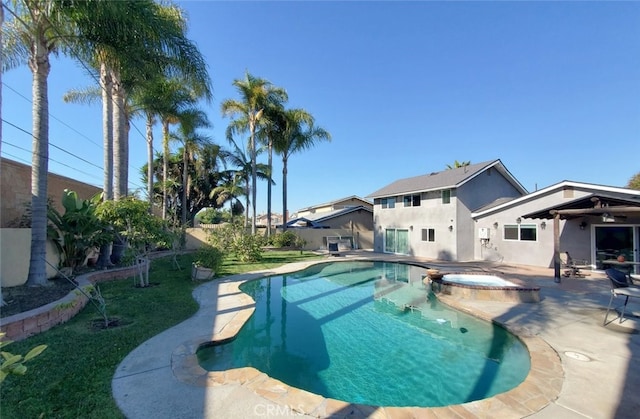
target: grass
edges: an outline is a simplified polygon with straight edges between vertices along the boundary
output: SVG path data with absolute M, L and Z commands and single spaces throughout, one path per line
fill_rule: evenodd
M 184 255 L 177 258 L 183 270 L 174 269 L 171 258 L 153 260 L 150 276 L 151 288 L 134 288 L 132 278 L 101 283 L 99 287 L 106 302 L 109 317 L 116 317 L 126 324 L 115 328 L 99 330 L 90 325 L 101 316 L 90 303 L 76 316 L 66 323 L 23 341 L 10 344 L 5 350 L 17 354 L 26 354 L 30 348 L 44 343 L 49 346 L 40 356 L 27 363 L 28 370 L 25 376 L 9 376 L 2 384 L 0 391 L 0 410 L 2 418 L 124 418 L 111 395 L 111 381 L 117 365 L 128 353 L 148 339 L 193 315 L 198 308 L 191 295 L 194 288 L 202 283 L 190 281 L 190 271 L 191 255 Z M 314 253 L 294 251 L 265 253 L 263 260 L 257 263 L 244 263 L 226 257 L 218 277 L 256 270 L 274 268 L 285 263 L 322 258 Z

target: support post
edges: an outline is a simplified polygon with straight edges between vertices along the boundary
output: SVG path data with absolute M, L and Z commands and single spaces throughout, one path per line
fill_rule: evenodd
M 560 270 L 561 265 L 560 256 L 560 241 L 559 237 L 560 229 L 560 214 L 556 211 L 551 211 L 552 215 L 554 216 L 553 221 L 554 245 L 554 282 L 559 283 L 561 282 L 561 275 Z

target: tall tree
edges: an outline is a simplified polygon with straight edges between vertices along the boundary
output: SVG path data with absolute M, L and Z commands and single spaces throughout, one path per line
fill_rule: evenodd
M 268 174 L 269 178 L 267 184 L 267 237 L 271 237 L 272 227 L 272 194 L 273 174 L 273 151 L 275 138 L 278 134 L 278 126 L 281 125 L 284 117 L 284 103 L 277 102 L 268 104 L 263 115 L 263 122 L 260 129 L 257 134 L 259 140 L 267 150 L 267 160 Z
M 58 49 L 62 40 L 59 32 L 64 26 L 56 1 L 50 0 L 24 0 L 11 2 L 12 8 L 7 8 L 11 16 L 4 25 L 6 42 L 2 64 L 5 70 L 26 62 L 32 73 L 32 119 L 32 142 L 31 205 L 32 219 L 30 264 L 27 285 L 47 285 L 46 268 L 47 188 L 49 144 L 48 77 L 51 68 L 50 61 L 50 54 Z
M 283 230 L 286 230 L 287 218 L 287 186 L 288 164 L 289 158 L 294 154 L 311 148 L 319 141 L 331 141 L 330 133 L 322 128 L 315 126 L 314 117 L 303 109 L 289 109 L 284 112 L 284 117 L 281 123 L 279 134 L 274 143 L 274 148 L 277 153 L 281 155 L 283 165 L 282 172 L 283 178 L 282 178 L 283 220 Z
M 627 188 L 638 190 L 640 190 L 640 172 L 638 172 L 630 179 L 627 185 Z
M 192 160 L 196 150 L 200 146 L 210 142 L 209 138 L 200 134 L 197 129 L 209 126 L 209 122 L 204 112 L 198 109 L 188 109 L 181 113 L 178 118 L 180 122 L 178 132 L 174 135 L 174 139 L 182 143 L 183 157 L 182 182 L 182 199 L 181 203 L 182 211 L 182 226 L 186 225 L 188 208 L 187 207 L 188 192 L 190 187 L 189 164 Z
M 249 188 L 251 192 L 252 219 L 251 230 L 254 235 L 256 231 L 257 156 L 256 134 L 265 109 L 269 104 L 286 102 L 288 98 L 285 90 L 274 86 L 267 80 L 255 77 L 247 71 L 244 79 L 237 79 L 232 82 L 240 96 L 239 100 L 228 99 L 222 102 L 221 108 L 223 115 L 234 118 L 227 129 L 227 139 L 238 133 L 249 133 L 248 148 L 251 165 L 251 184 Z

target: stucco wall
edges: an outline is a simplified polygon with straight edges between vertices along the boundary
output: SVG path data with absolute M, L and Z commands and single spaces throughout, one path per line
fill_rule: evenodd
M 26 281 L 28 276 L 30 257 L 31 235 L 31 229 L 2 228 L 0 231 L 0 281 L 3 287 L 9 287 L 23 285 Z M 51 242 L 47 242 L 47 250 L 46 248 L 47 261 L 54 266 L 58 266 L 59 262 L 59 258 L 58 253 L 55 247 Z M 55 276 L 57 272 L 53 267 L 47 265 L 47 277 L 51 278 Z
M 0 201 L 0 227 L 11 227 L 12 222 L 22 216 L 25 210 L 25 205 L 31 201 L 31 167 L 8 159 L 2 158 L 0 163 L 1 167 L 0 189 L 2 197 Z M 48 180 L 47 196 L 51 198 L 53 203 L 58 210 L 63 212 L 61 201 L 62 194 L 65 188 L 77 192 L 81 199 L 89 199 L 103 189 L 76 180 L 55 174 L 49 173 Z
M 553 266 L 553 220 L 533 219 L 524 219 L 524 215 L 541 209 L 556 206 L 590 195 L 589 191 L 574 190 L 572 194 L 567 195 L 561 190 L 542 196 L 537 196 L 524 200 L 516 206 L 512 206 L 477 218 L 476 226 L 474 234 L 475 249 L 475 258 L 479 260 L 499 260 L 507 263 L 524 264 L 548 267 Z M 584 220 L 581 218 L 568 221 L 560 220 L 560 251 L 569 251 L 574 258 L 591 260 L 590 249 L 590 237 L 591 223 L 583 230 L 579 228 L 579 223 Z M 535 225 L 537 229 L 537 241 L 517 241 L 504 239 L 504 224 L 516 225 L 519 217 L 521 224 Z M 489 243 L 482 245 L 479 236 L 479 228 L 489 228 L 490 234 Z

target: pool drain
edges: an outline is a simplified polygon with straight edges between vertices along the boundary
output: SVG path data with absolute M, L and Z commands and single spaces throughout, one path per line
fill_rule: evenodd
M 577 360 L 587 362 L 592 360 L 587 356 L 583 354 L 577 352 L 571 351 L 567 351 L 563 353 L 568 357 Z

